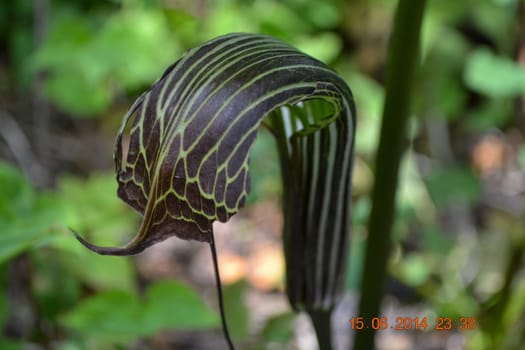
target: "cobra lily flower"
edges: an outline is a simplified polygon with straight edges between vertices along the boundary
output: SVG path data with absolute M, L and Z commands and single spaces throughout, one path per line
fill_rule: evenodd
M 157 242 L 172 236 L 213 243 L 213 221 L 225 222 L 243 206 L 250 188 L 249 155 L 261 124 L 268 128 L 276 138 L 279 152 L 283 186 L 284 233 L 283 242 L 286 265 L 286 291 L 293 309 L 310 312 L 319 335 L 326 331 L 325 315 L 329 316 L 343 289 L 350 227 L 351 174 L 354 150 L 355 118 L 354 104 L 350 89 L 334 71 L 321 62 L 272 37 L 261 35 L 236 33 L 218 37 L 191 50 L 169 68 L 157 82 L 137 99 L 125 116 L 117 136 L 114 155 L 119 197 L 144 216 L 137 236 L 123 248 L 98 247 L 76 235 L 82 244 L 100 254 L 129 255 L 138 253 Z M 130 131 L 129 151 L 123 156 L 122 135 L 128 127 Z

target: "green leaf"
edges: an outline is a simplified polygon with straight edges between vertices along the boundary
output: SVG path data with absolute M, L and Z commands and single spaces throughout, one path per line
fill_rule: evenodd
M 441 231 L 438 227 L 434 226 L 428 226 L 422 229 L 422 239 L 425 249 L 429 251 L 433 251 L 438 253 L 444 256 L 448 254 L 454 246 L 454 242 L 447 233 Z
M 57 257 L 65 268 L 84 283 L 97 290 L 119 289 L 132 290 L 135 288 L 135 283 L 136 277 L 133 262 L 129 259 L 123 259 L 115 257 L 99 256 L 86 251 L 82 251 L 78 242 L 73 242 L 77 245 L 76 253 L 69 251 L 65 251 L 59 252 Z
M 160 11 L 141 9 L 129 9 L 119 13 L 108 20 L 95 38 L 89 48 L 90 58 L 99 63 L 92 68 L 99 68 L 96 74 L 103 78 L 108 75 L 113 76 L 121 84 L 128 89 L 133 89 L 149 83 L 162 71 L 158 68 L 168 65 L 174 56 L 181 51 L 169 30 L 169 26 L 164 14 Z M 164 43 L 159 46 L 159 42 Z
M 356 105 L 360 106 L 359 111 L 361 117 L 360 124 L 360 137 L 356 139 L 356 147 L 359 152 L 363 154 L 372 154 L 376 146 L 376 138 L 379 133 L 380 119 L 384 97 L 384 90 L 379 84 L 366 75 L 356 72 L 349 73 L 348 79 L 355 92 Z
M 513 46 L 515 42 L 514 35 L 508 35 L 514 30 L 515 20 L 515 16 L 518 10 L 518 4 L 520 0 L 492 0 L 488 1 L 480 1 L 475 3 L 474 7 L 471 3 L 465 2 L 469 8 L 470 15 L 473 21 L 473 24 L 482 35 L 486 35 L 491 41 L 500 47 L 509 48 Z
M 160 331 L 168 329 L 197 329 L 218 327 L 219 321 L 217 314 L 212 312 L 192 289 L 178 282 L 160 282 L 149 287 L 146 293 L 145 301 L 141 302 L 134 293 L 126 291 L 108 291 L 100 293 L 83 301 L 72 310 L 61 317 L 61 323 L 65 326 L 79 332 L 85 337 L 94 337 L 98 340 L 126 343 L 141 336 L 150 336 Z
M 17 341 L 4 339 L 0 339 L 0 348 L 3 350 L 22 350 L 27 349 L 27 344 Z
M 0 263 L 3 263 L 23 252 L 31 248 L 47 237 L 49 233 L 40 229 L 16 229 L 16 226 L 9 226 L 0 224 Z
M 0 162 L 0 208 L 1 219 L 0 224 L 0 263 L 5 262 L 20 253 L 36 246 L 49 243 L 58 237 L 53 227 L 60 222 L 62 207 L 56 203 L 53 197 L 43 193 L 36 193 L 20 172 Z
M 77 330 L 87 337 L 93 337 L 121 342 L 128 342 L 137 337 L 149 335 L 151 331 L 143 328 L 142 315 L 143 310 L 136 296 L 130 292 L 118 291 L 108 291 L 96 295 L 83 301 L 74 309 L 70 312 L 64 315 L 61 319 L 62 324 L 70 328 Z
M 465 124 L 470 130 L 477 131 L 484 131 L 490 128 L 501 127 L 512 118 L 514 117 L 514 105 L 512 101 L 508 99 L 502 99 L 492 98 L 479 106 L 478 108 L 469 113 L 468 118 L 465 119 Z
M 85 350 L 85 348 L 83 347 L 77 342 L 70 340 L 68 341 L 59 342 L 54 346 L 56 346 L 56 350 Z M 104 350 L 106 349 L 98 347 L 97 348 L 97 349 Z
M 225 286 L 223 290 L 225 311 L 227 316 L 227 322 L 230 332 L 230 334 L 233 340 L 240 340 L 246 337 L 249 331 L 249 317 L 248 310 L 244 301 L 244 295 L 248 286 L 244 280 L 241 280 L 233 284 Z
M 308 25 L 303 14 L 290 7 L 288 4 L 276 1 L 269 1 L 265 2 L 254 2 L 254 8 L 256 12 L 261 14 L 252 19 L 256 24 L 259 21 L 260 28 L 266 33 L 279 37 L 290 38 L 295 33 L 303 33 L 308 32 L 311 26 Z
M 0 292 L 0 326 L 2 329 L 4 325 L 7 320 L 9 307 L 7 292 L 7 290 L 2 280 L 2 284 L 0 285 L 2 288 Z
M 30 185 L 23 175 L 19 171 L 3 162 L 0 162 L 0 182 L 3 186 L 0 186 L 0 212 L 4 219 L 17 217 L 26 213 L 30 210 L 35 195 Z
M 88 72 L 83 69 L 72 69 L 70 68 L 67 73 L 58 68 L 45 82 L 45 91 L 49 98 L 57 104 L 62 109 L 73 113 L 79 116 L 91 116 L 102 112 L 109 107 L 111 100 L 111 92 L 108 86 L 99 81 L 95 81 L 87 78 Z
M 276 343 L 283 344 L 288 342 L 293 336 L 293 323 L 296 319 L 296 315 L 292 313 L 286 313 L 274 316 L 267 321 L 261 333 L 262 339 L 267 343 Z
M 176 39 L 170 31 L 169 24 L 162 11 L 151 9 L 137 9 L 133 6 L 123 6 L 121 10 L 106 18 L 86 17 L 83 13 L 70 11 L 56 15 L 51 25 L 48 38 L 33 57 L 33 69 L 37 71 L 46 70 L 45 92 L 54 103 L 67 112 L 72 112 L 75 116 L 86 117 L 99 115 L 111 105 L 114 96 L 125 90 L 135 89 L 149 83 L 160 73 L 159 68 L 168 65 L 174 55 L 178 54 L 181 50 Z
M 254 186 L 252 186 L 251 191 L 247 199 L 248 203 L 253 203 L 264 198 L 277 198 L 282 192 L 282 188 L 279 176 L 280 172 L 278 160 L 279 156 L 275 147 L 275 141 L 271 134 L 263 128 L 259 132 L 252 151 L 251 156 L 254 161 L 250 166 L 250 173 Z
M 334 60 L 340 54 L 342 47 L 342 43 L 340 37 L 333 33 L 326 32 L 328 33 L 322 33 L 315 36 L 307 36 L 300 38 L 295 43 L 298 48 L 308 54 L 318 58 L 325 62 L 330 62 Z
M 298 11 L 304 10 L 306 14 L 301 14 L 302 17 L 307 19 L 311 21 L 319 28 L 336 28 L 340 23 L 343 16 L 337 3 L 332 1 L 320 2 L 304 1 Z
M 212 12 L 205 22 L 205 33 L 207 37 L 210 37 L 230 32 L 244 31 L 253 32 L 257 32 L 258 30 L 257 20 L 250 15 L 251 11 L 245 11 L 246 6 L 238 6 L 240 4 L 229 1 L 217 4 Z
M 522 168 L 525 168 L 525 145 L 522 144 L 521 146 L 520 144 L 517 155 L 517 159 L 519 164 Z
M 53 16 L 50 25 L 49 31 L 43 44 L 32 58 L 33 69 L 38 70 L 43 69 L 48 70 L 71 65 L 72 61 L 78 60 L 83 53 L 83 48 L 92 40 L 93 36 L 92 27 L 86 17 L 70 11 L 62 11 Z M 57 52 L 61 52 L 58 56 Z
M 68 269 L 56 256 L 58 252 L 50 249 L 38 249 L 30 253 L 31 265 L 34 269 L 32 288 L 32 295 L 38 306 L 40 317 L 56 324 L 58 316 L 69 309 L 78 302 L 86 286 L 78 278 L 65 269 Z
M 108 244 L 118 244 L 126 235 L 135 230 L 137 225 L 136 218 L 128 209 L 115 195 L 117 188 L 114 178 L 111 174 L 92 174 L 88 179 L 82 179 L 71 177 L 64 177 L 59 180 L 57 195 L 67 210 L 61 221 L 65 225 L 90 232 L 93 238 Z M 76 241 L 63 240 L 59 242 L 61 249 L 77 252 L 79 247 Z
M 417 287 L 426 281 L 431 271 L 431 267 L 422 254 L 410 254 L 403 260 L 402 269 L 403 278 L 404 282 L 411 286 Z
M 464 76 L 465 82 L 469 87 L 478 92 L 489 96 L 498 98 L 505 97 L 514 97 L 525 93 L 525 69 L 516 63 L 505 57 L 495 55 L 487 49 L 477 49 L 469 55 L 467 59 Z
M 358 289 L 360 285 L 362 277 L 363 264 L 365 255 L 366 245 L 366 241 L 365 236 L 362 229 L 354 233 L 350 246 L 349 259 L 347 266 L 346 279 L 346 284 L 348 288 L 354 289 Z
M 183 284 L 174 281 L 168 282 L 159 282 L 149 288 L 146 294 L 146 301 L 144 315 L 144 327 L 152 332 L 164 329 L 176 328 L 177 329 L 191 329 L 212 328 L 220 326 L 220 321 L 218 315 L 207 306 L 194 290 Z
M 472 203 L 478 199 L 481 193 L 481 189 L 479 181 L 469 169 L 458 167 L 452 167 L 436 170 L 427 180 L 428 187 L 431 195 L 437 207 L 443 208 L 453 204 L 459 200 L 464 202 L 465 204 Z

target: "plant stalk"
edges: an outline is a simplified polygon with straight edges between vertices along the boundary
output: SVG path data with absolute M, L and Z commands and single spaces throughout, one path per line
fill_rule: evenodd
M 422 21 L 426 0 L 400 0 L 397 6 L 386 74 L 386 92 L 379 143 L 376 158 L 374 186 L 372 192 L 372 206 L 368 224 L 368 239 L 362 277 L 360 307 L 359 314 L 368 325 L 372 318 L 379 316 L 389 255 L 392 227 L 394 220 L 396 193 L 400 162 L 407 143 L 406 133 L 410 110 L 410 97 L 415 73 L 419 58 L 419 40 Z M 364 329 L 355 334 L 354 349 L 365 350 L 374 348 L 375 331 Z
M 331 323 L 332 309 L 327 310 L 323 310 L 309 311 L 308 313 L 312 321 L 318 342 L 320 350 L 332 350 L 333 348 L 331 332 Z
M 214 234 L 212 230 L 211 235 L 210 247 L 213 263 L 216 282 L 216 286 L 217 290 L 219 307 L 221 319 L 222 328 L 225 339 L 229 350 L 234 350 L 234 346 L 229 333 L 226 319 L 225 314 L 223 298 L 222 288 L 219 271 L 217 255 L 215 245 Z

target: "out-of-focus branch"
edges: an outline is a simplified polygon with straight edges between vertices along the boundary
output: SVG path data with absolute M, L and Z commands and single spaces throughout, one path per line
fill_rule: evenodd
M 45 176 L 46 172 L 39 162 L 31 147 L 29 140 L 15 120 L 9 113 L 0 111 L 0 136 L 5 142 L 15 159 L 26 176 L 35 186 L 40 187 L 45 185 L 47 180 Z
M 48 101 L 41 93 L 44 76 L 44 72 L 39 72 L 33 77 L 32 92 L 32 118 L 35 126 L 34 131 L 35 144 L 37 152 L 36 154 L 40 161 L 43 170 L 40 174 L 41 177 L 39 181 L 44 185 L 51 186 L 51 175 L 49 171 L 50 163 L 49 141 L 48 137 L 50 125 L 50 106 Z M 33 0 L 33 31 L 34 45 L 35 49 L 40 47 L 47 35 L 49 14 L 49 0 Z
M 37 160 L 37 156 L 32 152 L 30 142 L 16 122 L 7 112 L 0 112 L 0 135 L 6 143 L 28 178 L 37 186 L 46 187 L 50 186 L 50 176 L 46 168 L 48 156 L 48 141 L 45 136 L 48 135 L 50 110 L 49 105 L 40 92 L 43 76 L 38 74 L 33 78 L 32 101 L 32 116 L 35 128 L 34 140 L 40 161 Z M 35 304 L 31 286 L 31 261 L 26 254 L 21 254 L 12 260 L 8 265 L 7 288 L 8 297 L 10 302 L 7 319 L 3 332 L 6 336 L 22 339 L 29 339 L 36 333 L 40 318 L 38 308 Z M 34 46 L 39 47 L 47 33 L 49 0 L 33 0 L 33 26 Z

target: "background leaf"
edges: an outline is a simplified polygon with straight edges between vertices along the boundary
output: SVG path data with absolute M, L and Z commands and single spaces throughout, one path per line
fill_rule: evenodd
M 244 301 L 244 295 L 246 291 L 247 285 L 244 280 L 240 280 L 237 282 L 223 287 L 224 304 L 228 327 L 229 327 L 230 334 L 233 340 L 241 340 L 247 336 L 249 328 L 249 316 L 247 307 Z
M 181 329 L 196 329 L 215 328 L 220 326 L 219 318 L 216 312 L 212 311 L 195 291 L 182 283 L 173 281 L 166 281 L 157 283 L 149 287 L 146 295 L 144 315 L 144 327 L 153 333 L 159 330 L 174 328 Z
M 466 62 L 464 77 L 465 81 L 468 86 L 476 91 L 487 95 L 491 97 L 512 97 L 525 93 L 525 69 L 509 59 L 494 55 L 493 53 L 486 49 L 477 49 L 470 54 Z
M 78 306 L 63 316 L 61 320 L 64 325 L 77 331 L 88 337 L 93 336 L 99 338 L 112 340 L 120 342 L 128 342 L 137 337 L 148 335 L 151 330 L 145 329 L 142 320 L 142 307 L 137 297 L 133 294 L 129 292 L 119 291 L 106 291 L 98 294 L 81 302 Z
M 458 201 L 464 201 L 470 204 L 480 197 L 480 188 L 478 180 L 470 170 L 462 167 L 451 167 L 435 171 L 427 180 L 430 193 L 437 206 L 442 207 L 452 205 Z M 456 190 L 451 191 L 452 188 Z
M 267 321 L 261 333 L 261 337 L 269 344 L 284 344 L 292 338 L 293 334 L 293 323 L 297 316 L 292 313 L 286 313 L 274 316 Z
M 178 282 L 162 282 L 149 286 L 143 303 L 135 293 L 127 291 L 105 291 L 85 300 L 61 318 L 61 322 L 66 326 L 79 332 L 86 337 L 95 336 L 102 339 L 125 343 L 137 337 L 152 335 L 162 330 L 177 329 L 195 329 L 214 328 L 219 326 L 219 320 L 217 314 L 213 312 L 206 306 L 198 295 L 190 288 Z
M 59 223 L 62 214 L 61 207 L 50 205 L 52 201 L 48 195 L 35 193 L 31 186 L 20 172 L 0 161 L 0 183 L 4 183 L 0 189 L 0 264 L 22 252 L 39 245 L 47 244 L 57 238 L 57 231 L 52 229 L 53 225 Z

